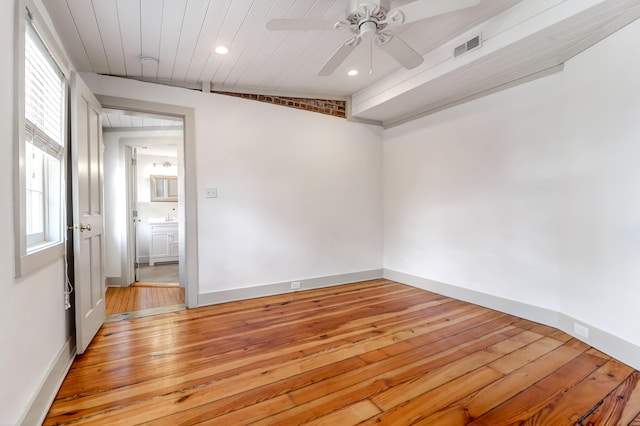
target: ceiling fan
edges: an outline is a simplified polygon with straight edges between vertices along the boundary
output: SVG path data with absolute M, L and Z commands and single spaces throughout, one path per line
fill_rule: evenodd
M 332 21 L 313 19 L 271 19 L 266 25 L 269 30 L 282 30 L 286 31 L 307 30 L 341 30 L 347 28 L 354 34 L 341 45 L 318 73 L 319 76 L 330 76 L 365 38 L 374 43 L 404 67 L 408 69 L 415 68 L 423 62 L 423 57 L 410 46 L 387 28 L 392 26 L 405 24 L 477 5 L 482 0 L 419 0 L 391 9 L 390 0 L 349 0 L 344 19 L 336 22 Z

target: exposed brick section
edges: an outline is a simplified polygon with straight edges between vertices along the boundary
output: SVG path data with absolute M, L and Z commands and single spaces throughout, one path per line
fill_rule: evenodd
M 346 101 L 298 98 L 263 95 L 241 93 L 225 92 L 215 92 L 215 93 L 247 99 L 268 103 L 325 114 L 342 118 L 346 118 Z

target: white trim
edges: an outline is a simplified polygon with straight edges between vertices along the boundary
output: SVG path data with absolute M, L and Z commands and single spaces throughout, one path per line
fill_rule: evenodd
M 556 327 L 558 322 L 558 315 L 555 311 L 528 304 L 507 299 L 468 289 L 396 271 L 384 269 L 384 278 L 457 299 L 521 317 L 526 319 Z
M 563 313 L 540 307 L 456 286 L 435 281 L 429 279 L 392 270 L 384 269 L 384 278 L 415 287 L 499 311 L 556 328 L 626 364 L 636 369 L 640 369 L 640 347 L 619 337 L 606 332 L 592 325 Z M 574 323 L 579 323 L 589 329 L 589 339 L 576 335 L 574 331 Z
M 62 384 L 75 358 L 76 354 L 75 341 L 70 336 L 60 350 L 38 389 L 23 415 L 19 424 L 26 425 L 31 425 L 42 424 L 56 395 Z
M 65 106 L 64 142 L 64 152 L 60 167 L 60 186 L 61 190 L 60 207 L 60 239 L 39 250 L 29 251 L 27 245 L 25 217 L 26 217 L 26 203 L 24 190 L 26 186 L 25 173 L 25 102 L 24 97 L 25 75 L 25 37 L 27 13 L 27 8 L 31 15 L 31 20 L 43 42 L 64 75 L 65 91 L 65 104 L 68 105 L 67 99 L 69 85 L 68 78 L 69 70 L 68 61 L 47 23 L 32 0 L 18 0 L 15 12 L 15 32 L 14 57 L 15 61 L 14 84 L 14 103 L 15 107 L 13 136 L 14 156 L 14 177 L 13 198 L 18 201 L 14 203 L 14 240 L 15 248 L 14 252 L 15 266 L 14 274 L 16 278 L 25 276 L 44 267 L 49 263 L 64 256 L 64 244 L 66 232 L 64 228 L 66 220 L 66 157 L 68 142 L 67 134 L 68 130 L 68 108 Z
M 123 276 L 117 277 L 105 277 L 105 286 L 108 287 L 125 287 L 129 286 L 130 283 L 125 282 L 127 281 L 127 280 L 123 273 Z
M 637 370 L 640 370 L 640 346 L 634 344 L 619 337 L 602 330 L 590 324 L 570 316 L 563 313 L 559 313 L 559 322 L 557 328 L 616 359 L 632 367 Z M 589 328 L 589 338 L 584 338 L 575 334 L 574 327 L 575 322 Z
M 289 281 L 256 286 L 205 293 L 200 294 L 198 298 L 198 307 L 228 302 L 281 294 L 313 289 L 328 287 L 357 282 L 381 278 L 383 275 L 383 269 L 376 269 L 374 270 L 362 271 L 336 275 L 302 279 L 297 279 Z M 301 289 L 291 290 L 291 281 L 299 281 L 301 285 Z
M 16 265 L 16 276 L 18 277 L 25 276 L 40 269 L 45 266 L 63 257 L 65 253 L 65 242 L 58 242 L 53 244 L 48 245 L 43 249 L 30 252 L 28 254 L 24 254 L 19 257 L 19 265 Z

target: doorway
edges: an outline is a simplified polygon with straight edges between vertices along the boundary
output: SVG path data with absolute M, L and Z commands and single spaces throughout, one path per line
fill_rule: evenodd
M 179 236 L 178 221 L 179 195 L 177 190 L 179 183 L 177 158 L 177 145 L 171 143 L 171 138 L 160 137 L 140 139 L 126 139 L 127 148 L 131 150 L 132 161 L 128 187 L 131 192 L 133 224 L 129 238 L 135 241 L 135 256 L 128 261 L 133 262 L 134 278 L 132 285 L 149 285 L 154 284 L 179 285 Z M 131 145 L 135 141 L 142 141 L 142 145 L 138 146 Z
M 101 95 L 96 95 L 98 100 L 104 109 L 111 109 L 121 111 L 130 111 L 172 117 L 179 117 L 182 121 L 182 137 L 179 141 L 178 148 L 178 162 L 181 166 L 178 172 L 182 182 L 178 187 L 179 201 L 178 212 L 179 244 L 180 248 L 179 267 L 180 284 L 185 290 L 185 303 L 188 309 L 198 307 L 198 236 L 197 232 L 196 183 L 195 124 L 195 112 L 193 108 L 125 98 Z M 117 241 L 124 246 L 113 247 L 113 243 L 107 247 L 118 249 L 120 254 L 120 264 L 115 256 L 110 256 L 109 267 L 118 269 L 118 275 L 107 274 L 107 282 L 114 280 L 125 286 L 133 281 L 134 271 L 129 265 L 129 256 L 133 256 L 135 248 L 127 238 L 123 236 Z M 133 219 L 129 214 L 124 216 L 111 217 L 110 220 L 123 222 L 118 224 L 120 231 L 126 236 L 129 228 L 134 226 Z M 126 179 L 123 171 L 112 190 L 125 194 L 124 198 L 119 198 L 121 204 L 126 205 L 129 201 L 126 195 Z M 122 150 L 117 154 L 118 158 L 125 155 Z M 107 228 L 111 224 L 106 222 Z M 121 277 L 126 277 L 123 282 Z M 107 193 L 105 188 L 105 199 Z
M 104 108 L 102 116 L 104 141 L 105 209 L 107 293 L 106 299 L 108 320 L 142 316 L 185 308 L 185 289 L 187 282 L 180 260 L 185 258 L 180 229 L 184 222 L 179 212 L 185 212 L 184 203 L 184 167 L 182 150 L 184 146 L 184 118 L 127 109 Z

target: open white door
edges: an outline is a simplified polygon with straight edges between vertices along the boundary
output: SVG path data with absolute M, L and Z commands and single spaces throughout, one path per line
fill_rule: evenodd
M 103 254 L 104 241 L 103 234 L 103 192 L 101 105 L 78 75 L 74 72 L 71 77 L 71 115 L 72 123 L 71 148 L 73 224 L 76 343 L 78 355 L 83 353 L 103 323 L 106 317 L 105 280 Z
M 140 223 L 138 203 L 138 197 L 137 160 L 137 148 L 131 148 L 132 161 L 130 163 L 130 177 L 129 181 L 130 187 L 130 204 L 132 207 L 131 215 L 133 222 L 133 231 L 130 236 L 133 239 L 132 244 L 134 248 L 134 262 L 133 266 L 134 272 L 134 282 L 139 282 L 139 269 L 140 265 L 139 261 L 140 257 L 139 243 Z

